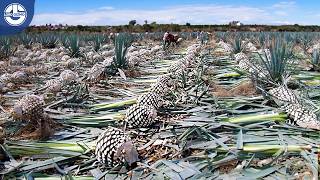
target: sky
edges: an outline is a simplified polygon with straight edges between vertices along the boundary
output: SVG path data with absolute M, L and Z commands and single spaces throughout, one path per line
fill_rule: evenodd
M 239 0 L 235 1 L 229 0 L 142 0 L 138 1 L 132 0 L 36 0 L 35 9 L 35 14 L 32 23 L 33 25 L 54 24 L 83 25 L 120 25 L 127 24 L 131 20 L 136 20 L 138 24 L 143 24 L 146 19 L 149 23 L 153 22 L 170 24 L 171 23 L 184 24 L 188 23 L 195 24 L 227 24 L 231 21 L 237 20 L 245 24 L 265 24 L 280 25 L 289 24 L 312 25 L 320 25 L 320 0 Z

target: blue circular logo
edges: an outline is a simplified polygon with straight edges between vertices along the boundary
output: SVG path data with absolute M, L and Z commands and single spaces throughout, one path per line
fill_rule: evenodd
M 7 23 L 12 26 L 19 26 L 23 24 L 27 18 L 27 12 L 24 6 L 18 3 L 11 3 L 5 8 L 4 13 L 4 18 Z

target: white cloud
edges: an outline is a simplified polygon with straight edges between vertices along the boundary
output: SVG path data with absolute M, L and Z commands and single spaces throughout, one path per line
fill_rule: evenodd
M 238 20 L 246 24 L 276 24 L 279 22 L 288 22 L 288 17 L 284 17 L 289 14 L 284 7 L 287 6 L 295 6 L 295 1 L 286 1 L 275 4 L 271 7 L 257 8 L 258 7 L 242 6 L 218 5 L 214 4 L 206 5 L 187 5 L 153 10 L 119 9 L 115 9 L 112 7 L 104 7 L 97 9 L 89 10 L 85 12 L 71 13 L 47 13 L 35 14 L 32 24 L 40 25 L 41 24 L 57 24 L 82 25 L 113 25 L 126 24 L 131 20 L 135 19 L 138 23 L 143 24 L 144 20 L 148 20 L 149 23 L 155 21 L 158 23 L 173 23 L 184 24 L 188 22 L 192 24 L 226 24 L 231 21 Z
M 277 3 L 272 6 L 274 8 L 286 9 L 290 8 L 294 8 L 296 6 L 296 2 L 294 1 L 284 1 Z
M 110 6 L 105 6 L 98 9 L 101 10 L 113 10 L 115 8 Z
M 291 25 L 295 23 L 293 23 L 288 21 L 275 21 L 274 23 L 277 25 L 290 25 L 291 23 Z

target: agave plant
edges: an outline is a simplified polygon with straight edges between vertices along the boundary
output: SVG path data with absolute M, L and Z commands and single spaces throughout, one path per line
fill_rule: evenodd
M 259 56 L 261 61 L 262 69 L 265 70 L 265 76 L 267 81 L 275 83 L 279 83 L 281 84 L 284 82 L 285 78 L 289 76 L 289 60 L 293 57 L 292 46 L 286 43 L 282 38 L 277 38 L 279 39 L 273 39 L 271 43 L 269 48 L 270 52 L 266 51 L 263 52 L 262 55 L 260 53 Z
M 19 38 L 20 42 L 24 45 L 24 47 L 28 49 L 32 47 L 31 46 L 33 42 L 33 37 L 31 35 L 24 33 L 20 35 Z
M 312 59 L 311 63 L 313 67 L 313 70 L 318 71 L 320 71 L 320 50 L 318 49 L 317 49 L 313 51 L 312 55 Z
M 5 59 L 9 58 L 9 56 L 13 55 L 17 49 L 17 48 L 13 46 L 12 39 L 6 37 L 4 38 L 0 38 L 0 59 Z
M 113 63 L 113 69 L 127 69 L 128 67 L 128 62 L 126 56 L 128 47 L 131 45 L 132 41 L 132 39 L 130 35 L 126 33 L 120 33 L 119 35 L 115 37 L 114 41 L 115 51 L 115 55 Z
M 312 34 L 308 33 L 301 33 L 303 34 L 299 34 L 297 37 L 298 44 L 300 45 L 300 46 L 304 51 L 305 52 L 309 51 L 308 50 L 313 44 L 314 39 Z
M 103 44 L 106 40 L 106 38 L 102 35 L 98 34 L 94 34 L 92 38 L 93 38 L 92 40 L 93 50 L 94 48 L 95 52 L 98 52 L 100 49 L 102 45 L 102 42 Z
M 233 52 L 231 53 L 236 54 L 242 52 L 245 50 L 247 42 L 246 44 L 243 40 L 242 34 L 236 34 L 234 38 L 233 37 L 231 41 L 230 39 L 231 46 L 232 44 Z
M 61 43 L 69 50 L 69 53 L 70 57 L 82 57 L 83 55 L 80 50 L 80 41 L 78 36 L 77 35 L 73 35 L 71 36 Z
M 227 40 L 228 35 L 227 34 L 226 32 L 216 32 L 215 35 L 218 39 L 223 41 L 226 42 Z
M 61 34 L 59 38 L 60 41 L 63 46 L 64 46 L 67 50 L 69 46 L 69 42 L 68 35 L 64 34 Z
M 260 33 L 256 39 L 256 45 L 257 45 L 261 48 L 265 48 L 267 45 L 268 40 L 269 36 L 265 33 Z
M 58 39 L 56 35 L 54 34 L 46 33 L 44 34 L 40 34 L 38 37 L 38 42 L 40 42 L 44 48 L 48 48 L 50 49 L 55 48 L 58 42 Z

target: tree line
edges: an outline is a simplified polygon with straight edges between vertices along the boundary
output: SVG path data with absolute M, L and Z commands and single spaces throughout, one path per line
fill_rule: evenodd
M 187 22 L 185 25 L 173 24 L 158 24 L 155 22 L 148 23 L 146 20 L 144 24 L 137 24 L 136 20 L 131 20 L 127 25 L 111 26 L 84 26 L 80 25 L 76 26 L 58 26 L 64 28 L 52 28 L 55 27 L 51 25 L 41 26 L 33 26 L 29 27 L 27 31 L 45 31 L 49 30 L 62 31 L 72 31 L 103 32 L 134 32 L 138 33 L 147 32 L 163 32 L 167 31 L 174 32 L 184 32 L 207 31 L 209 32 L 214 31 L 243 31 L 260 32 L 262 31 L 281 32 L 285 31 L 290 32 L 320 32 L 320 26 L 315 25 L 303 26 L 297 24 L 293 25 L 246 25 L 236 26 L 228 24 L 223 25 L 193 25 Z

